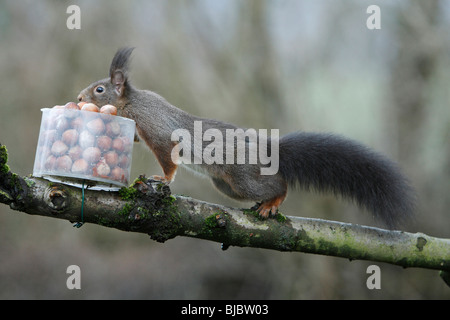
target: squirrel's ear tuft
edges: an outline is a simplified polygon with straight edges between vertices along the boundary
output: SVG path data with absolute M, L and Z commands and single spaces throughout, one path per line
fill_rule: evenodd
M 126 82 L 128 78 L 128 74 L 129 62 L 131 54 L 135 47 L 125 47 L 118 50 L 115 55 L 112 61 L 110 68 L 110 73 L 111 83 L 114 85 L 116 93 L 120 96 L 123 94 Z
M 128 70 L 129 62 L 131 54 L 134 49 L 134 47 L 123 47 L 125 48 L 120 48 L 116 53 L 112 61 L 110 68 L 110 74 L 111 80 L 113 77 L 115 72 L 119 70 L 121 70 L 124 75 L 126 76 Z

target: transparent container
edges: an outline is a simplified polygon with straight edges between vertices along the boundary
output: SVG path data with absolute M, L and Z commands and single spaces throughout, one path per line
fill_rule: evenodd
M 101 113 L 79 110 L 59 108 L 44 108 L 42 118 L 33 171 L 34 176 L 79 187 L 87 187 L 91 189 L 113 191 L 129 184 L 135 128 L 135 122 L 130 119 Z

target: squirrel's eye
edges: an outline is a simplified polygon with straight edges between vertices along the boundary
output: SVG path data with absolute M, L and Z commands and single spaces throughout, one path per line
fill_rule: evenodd
M 104 88 L 103 86 L 100 86 L 96 87 L 95 91 L 98 93 L 103 93 L 105 89 Z

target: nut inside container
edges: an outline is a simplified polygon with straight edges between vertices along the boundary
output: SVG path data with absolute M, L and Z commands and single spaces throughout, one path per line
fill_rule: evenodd
M 79 187 L 84 186 L 99 190 L 114 190 L 128 185 L 130 176 L 133 145 L 135 130 L 135 122 L 130 119 L 103 113 L 60 108 L 44 108 L 42 118 L 33 172 L 34 176 Z

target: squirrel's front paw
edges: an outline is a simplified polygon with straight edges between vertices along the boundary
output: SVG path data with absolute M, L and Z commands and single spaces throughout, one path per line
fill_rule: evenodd
M 149 179 L 161 182 L 166 185 L 170 183 L 172 181 L 170 181 L 164 177 L 163 177 L 159 175 L 153 175 L 149 177 L 151 178 Z

